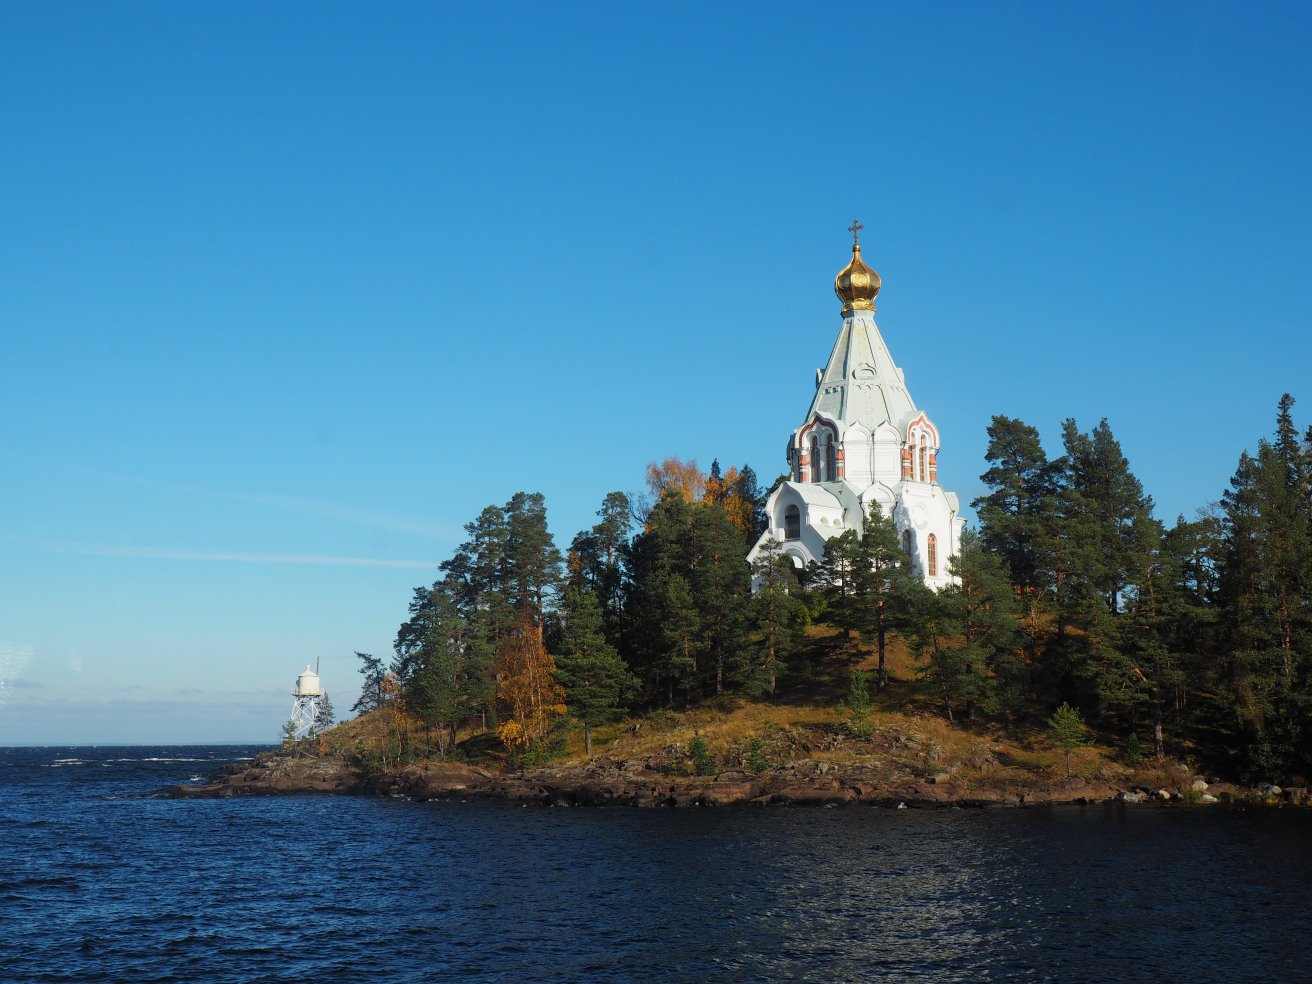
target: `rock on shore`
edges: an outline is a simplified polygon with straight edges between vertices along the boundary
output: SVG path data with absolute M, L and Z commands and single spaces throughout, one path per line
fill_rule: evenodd
M 732 771 L 704 777 L 673 776 L 652 770 L 640 762 L 610 760 L 505 773 L 460 762 L 429 761 L 379 775 L 368 776 L 347 761 L 331 757 L 297 756 L 272 753 L 229 767 L 203 784 L 170 787 L 157 794 L 172 798 L 207 798 L 309 794 L 354 794 L 397 795 L 420 801 L 439 799 L 481 799 L 550 806 L 672 806 L 785 805 L 826 806 L 854 804 L 919 807 L 1029 806 L 1067 803 L 1086 804 L 1115 800 L 1123 788 L 1111 782 L 1074 777 L 991 784 L 959 782 L 945 772 L 922 778 L 888 777 L 869 765 L 798 760 L 757 774 Z

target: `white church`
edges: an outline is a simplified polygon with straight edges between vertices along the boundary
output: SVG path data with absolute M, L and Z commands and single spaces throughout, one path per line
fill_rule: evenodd
M 792 480 L 780 484 L 766 502 L 769 526 L 747 558 L 752 562 L 770 538 L 778 540 L 798 568 L 823 560 L 826 542 L 849 528 L 860 531 L 864 515 L 877 503 L 895 522 L 902 541 L 928 586 L 938 590 L 952 582 L 947 561 L 958 552 L 963 523 L 956 494 L 944 490 L 937 481 L 937 457 L 941 447 L 939 432 L 926 413 L 917 407 L 907 389 L 903 371 L 896 366 L 874 321 L 875 299 L 882 285 L 878 274 L 862 260 L 858 237 L 862 225 L 853 222 L 852 260 L 836 277 L 834 290 L 842 304 L 842 324 L 825 369 L 817 370 L 815 394 L 802 425 L 789 437 L 787 456 Z

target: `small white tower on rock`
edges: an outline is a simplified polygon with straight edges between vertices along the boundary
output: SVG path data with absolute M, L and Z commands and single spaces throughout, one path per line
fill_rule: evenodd
M 298 740 L 311 737 L 318 717 L 319 701 L 322 696 L 321 678 L 307 665 L 306 669 L 300 674 L 292 691 L 293 701 L 291 720 L 293 728 L 293 739 Z

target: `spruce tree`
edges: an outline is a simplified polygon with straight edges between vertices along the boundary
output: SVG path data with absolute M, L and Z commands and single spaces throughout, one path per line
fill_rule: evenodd
M 989 440 L 985 456 L 991 467 L 980 478 L 991 491 L 973 501 L 981 526 L 980 534 L 983 547 L 1003 560 L 1021 597 L 1030 605 L 1052 590 L 1054 537 L 1058 463 L 1050 462 L 1035 428 L 1017 419 L 999 415 L 993 417 L 987 431 Z
M 614 646 L 620 641 L 623 600 L 623 555 L 629 544 L 632 521 L 630 500 L 623 492 L 616 491 L 607 494 L 598 513 L 599 521 L 591 529 L 578 533 L 571 544 L 568 561 L 569 582 L 575 589 L 593 591 L 600 606 L 607 639 Z
M 386 702 L 386 685 L 387 672 L 381 659 L 372 655 L 356 651 L 355 655 L 360 661 L 359 671 L 363 677 L 361 694 L 351 709 L 353 713 L 363 713 L 378 709 Z
M 902 548 L 894 521 L 885 515 L 876 502 L 864 519 L 854 571 L 856 618 L 864 636 L 875 640 L 878 655 L 877 688 L 882 691 L 888 684 L 886 646 L 888 633 L 910 627 L 918 604 L 922 604 L 927 591 L 908 554 Z
M 1019 711 L 1025 694 L 1024 668 L 1017 655 L 1019 628 L 1016 602 L 1003 559 L 987 552 L 973 532 L 964 532 L 959 552 L 950 562 L 949 569 L 956 580 L 932 598 L 926 609 L 929 617 L 920 619 L 917 635 L 922 649 L 929 659 L 920 676 L 942 697 L 949 720 L 954 720 L 954 706 L 962 706 L 969 721 L 977 707 L 987 712 Z
M 668 489 L 651 510 L 644 530 L 634 538 L 625 554 L 628 573 L 625 596 L 624 655 L 642 682 L 649 698 L 672 704 L 677 693 L 689 698 L 697 687 L 699 650 L 702 642 L 700 619 L 690 582 L 692 577 L 691 549 L 693 504 L 675 489 Z
M 1048 720 L 1049 733 L 1052 740 L 1063 753 L 1065 764 L 1065 772 L 1068 777 L 1071 773 L 1071 755 L 1074 750 L 1086 744 L 1085 725 L 1078 711 L 1066 703 L 1062 703 Z
M 1293 770 L 1312 767 L 1312 605 L 1312 440 L 1299 441 L 1292 419 L 1293 398 L 1286 394 L 1279 403 L 1274 441 L 1260 441 L 1256 457 L 1244 454 L 1223 502 L 1225 544 L 1219 585 L 1225 617 L 1221 632 L 1230 667 L 1229 674 L 1237 696 L 1236 717 L 1245 742 L 1248 764 L 1254 775 L 1274 779 Z
M 407 626 L 418 633 L 419 643 L 409 660 L 414 669 L 404 687 L 405 702 L 415 715 L 437 734 L 439 754 L 443 756 L 455 746 L 459 722 L 479 713 L 490 699 L 492 682 L 491 667 L 484 647 L 469 640 L 466 620 L 460 615 L 458 603 L 446 586 L 436 584 Z
M 335 711 L 328 692 L 324 690 L 318 703 L 313 724 L 314 733 L 318 734 L 329 730 L 335 724 Z
M 560 654 L 557 659 L 556 678 L 564 688 L 566 701 L 572 715 L 583 725 L 586 755 L 592 756 L 592 728 L 622 716 L 627 698 L 637 690 L 638 682 L 615 650 L 606 640 L 603 632 L 600 606 L 592 592 L 569 588 L 565 597 L 565 619 Z
M 801 589 L 792 563 L 777 540 L 771 538 L 764 543 L 751 571 L 755 590 L 750 600 L 749 623 L 753 639 L 749 654 L 750 660 L 744 680 L 744 691 L 753 696 L 775 693 L 779 675 L 787 671 L 791 655 L 795 650 L 806 620 L 806 608 L 800 597 Z
M 530 611 L 537 625 L 544 626 L 546 614 L 554 605 L 563 580 L 563 558 L 548 529 L 544 496 L 540 493 L 517 492 L 503 509 L 506 529 L 505 576 L 503 589 L 511 607 L 515 612 Z
M 691 531 L 691 575 L 689 583 L 697 610 L 702 639 L 698 648 L 706 653 L 706 668 L 714 695 L 723 694 L 729 675 L 736 684 L 746 670 L 742 659 L 744 625 L 750 591 L 750 573 L 745 561 L 742 535 L 722 509 L 707 505 L 693 507 Z

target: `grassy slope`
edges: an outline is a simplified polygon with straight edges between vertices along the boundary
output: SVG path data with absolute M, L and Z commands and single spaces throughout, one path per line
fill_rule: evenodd
M 810 628 L 796 661 L 807 665 L 802 682 L 786 685 L 768 702 L 728 696 L 681 710 L 659 710 L 594 729 L 594 760 L 631 761 L 663 773 L 682 774 L 690 769 L 689 747 L 696 733 L 704 738 L 720 772 L 743 768 L 753 739 L 761 739 L 766 762 L 773 768 L 798 760 L 875 765 L 893 780 L 947 772 L 966 784 L 993 785 L 1023 784 L 1065 776 L 1064 756 L 1050 744 L 1042 727 L 1001 725 L 980 720 L 971 725 L 949 723 L 942 710 L 915 685 L 916 664 L 901 641 L 891 638 L 887 651 L 891 685 L 874 699 L 868 736 L 853 729 L 842 701 L 851 668 L 875 670 L 876 653 L 825 625 Z M 321 752 L 360 759 L 368 749 L 389 748 L 393 737 L 411 727 L 402 716 L 385 710 L 342 723 L 320 739 Z M 1173 763 L 1150 763 L 1132 772 L 1117 761 L 1113 749 L 1090 734 L 1091 744 L 1072 754 L 1072 774 L 1153 787 L 1172 785 Z M 495 736 L 473 732 L 461 734 L 460 757 L 494 767 L 503 763 L 506 756 Z M 563 756 L 551 764 L 565 766 L 585 763 L 582 732 L 576 728 L 568 732 Z M 407 738 L 422 746 L 426 736 L 412 729 Z

